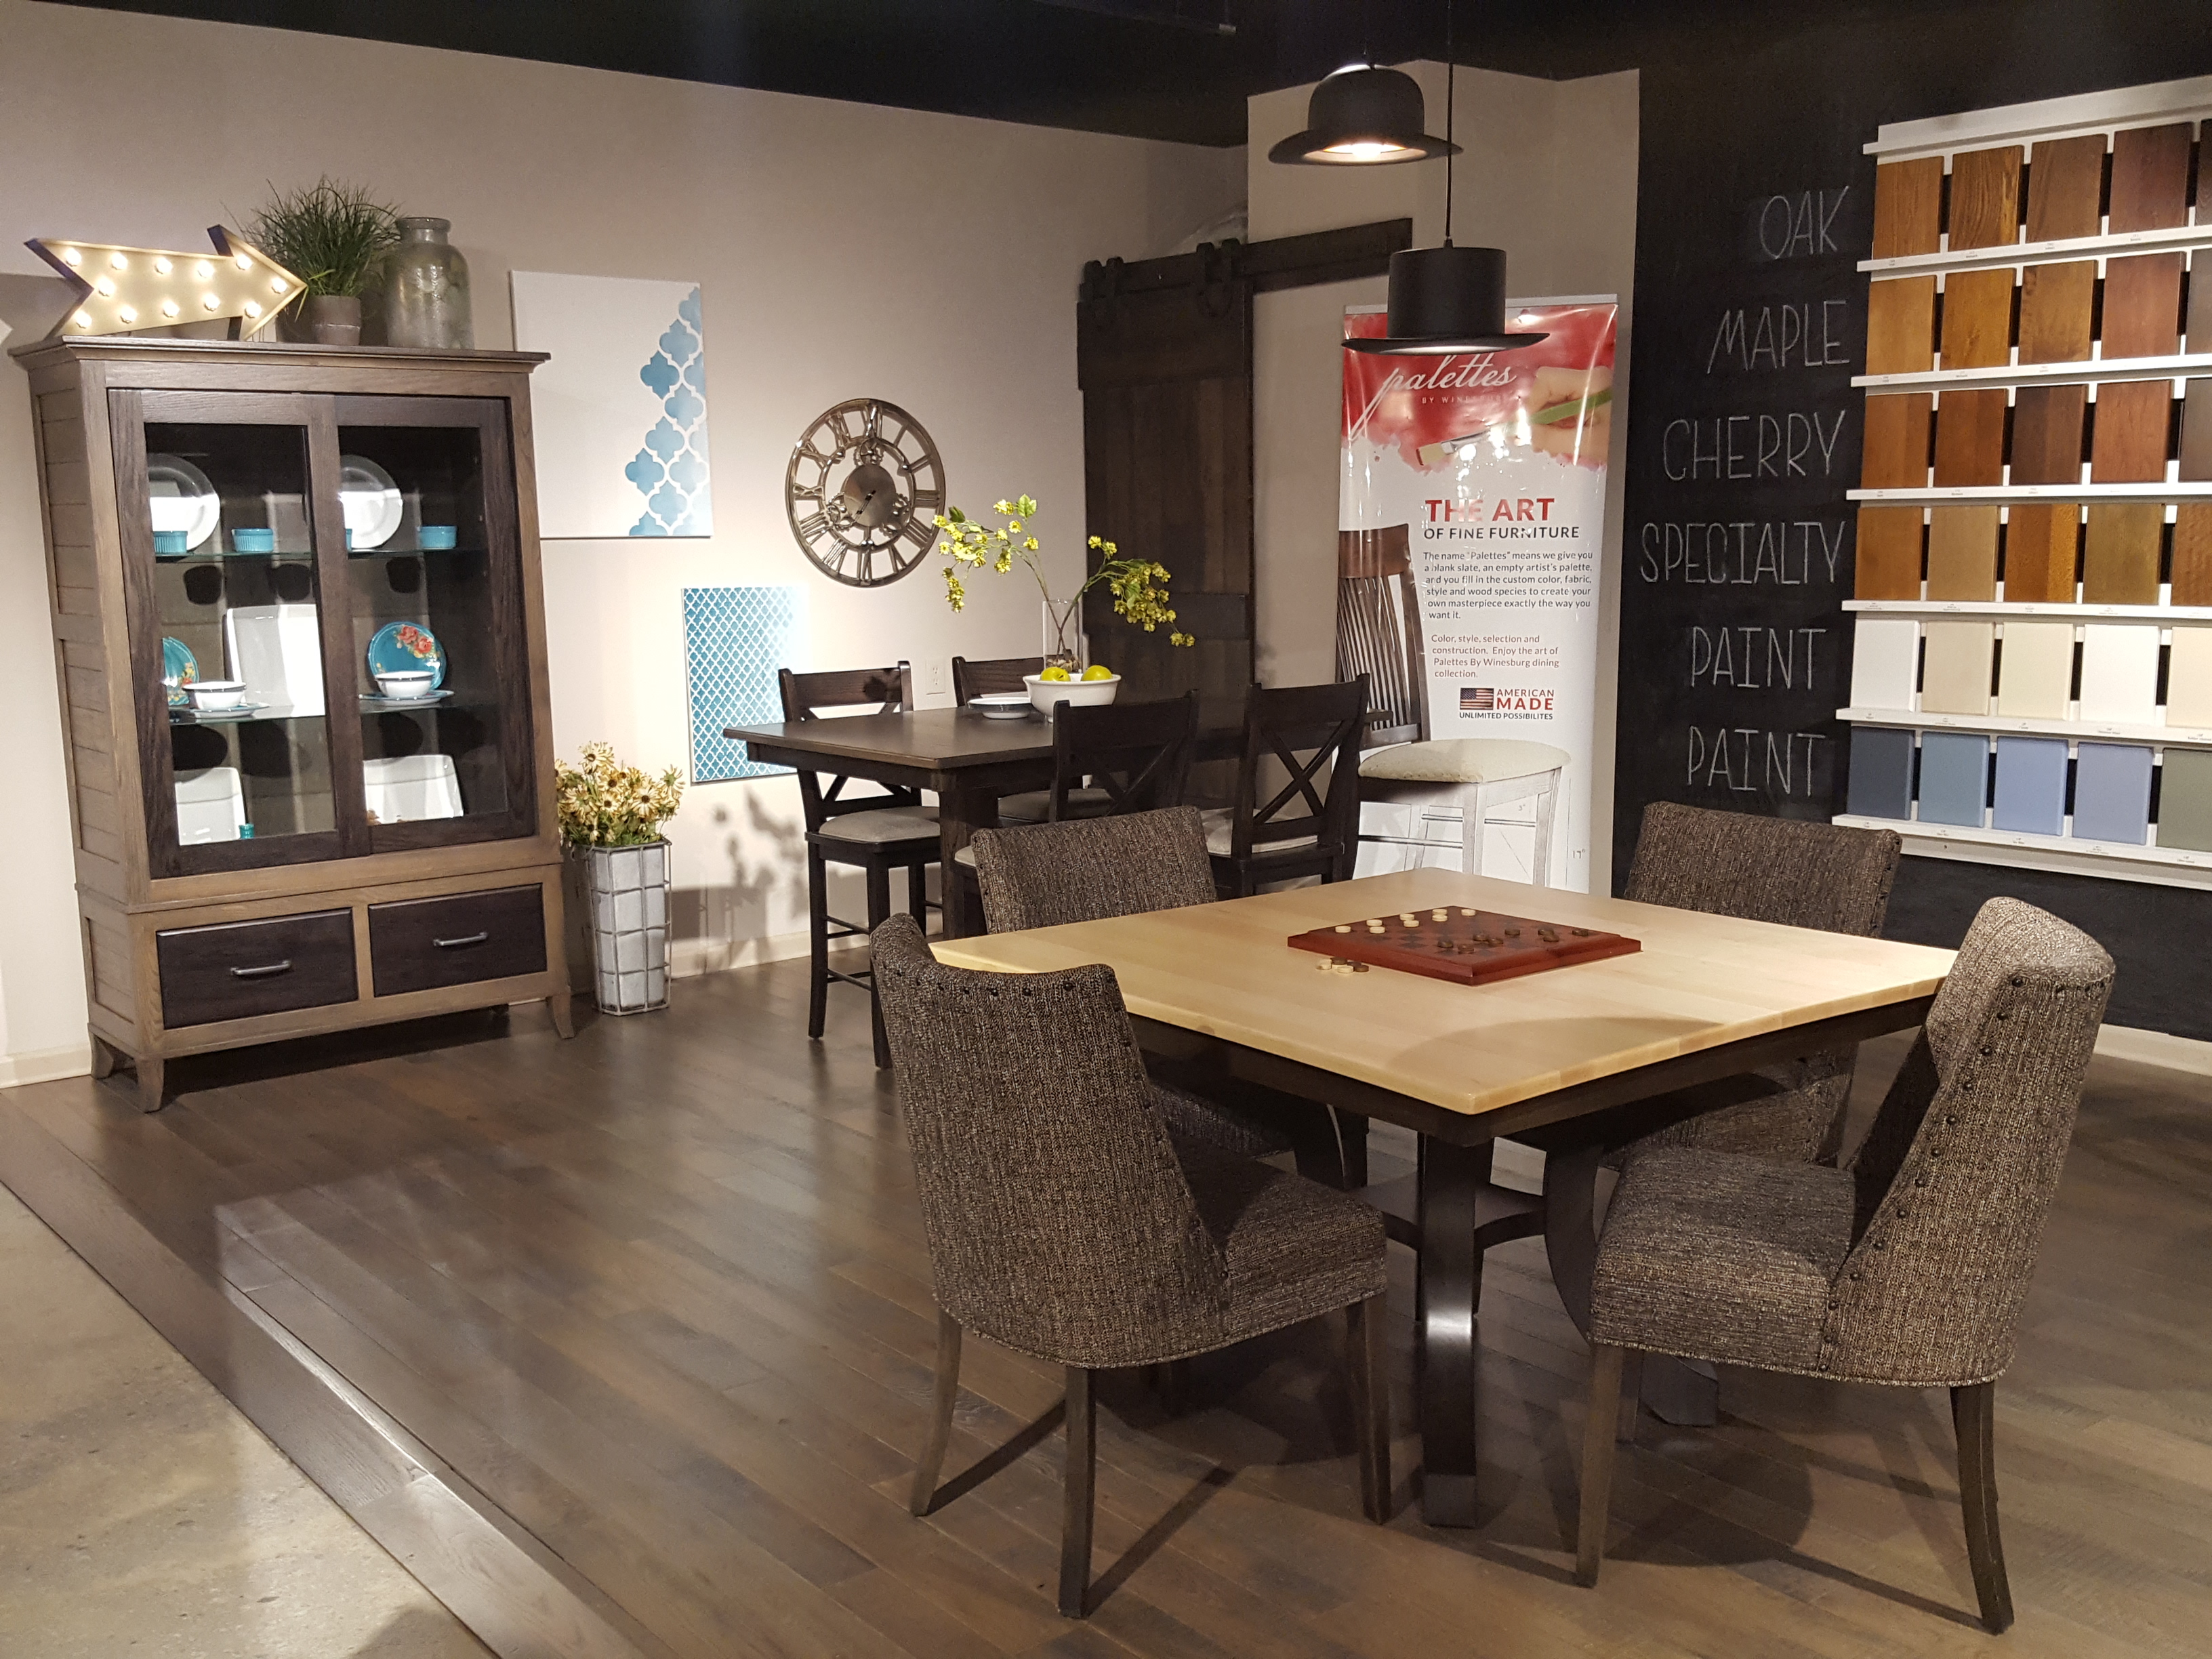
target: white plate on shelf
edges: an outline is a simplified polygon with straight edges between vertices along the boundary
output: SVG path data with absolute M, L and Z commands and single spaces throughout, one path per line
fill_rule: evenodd
M 447 690 L 437 690 L 417 697 L 390 698 L 371 694 L 362 694 L 359 700 L 363 709 L 373 712 L 430 707 L 451 696 L 453 693 Z
M 173 708 L 170 714 L 173 723 L 220 723 L 255 719 L 270 705 L 248 701 L 222 709 L 197 709 L 190 707 Z
M 404 502 L 392 476 L 371 459 L 354 455 L 341 455 L 340 499 L 344 526 L 349 535 L 349 548 L 356 551 L 371 550 L 382 546 L 397 532 L 404 517 Z
M 172 454 L 153 453 L 147 458 L 149 501 L 153 528 L 157 532 L 182 532 L 186 537 L 187 551 L 199 548 L 214 535 L 221 519 L 221 500 L 207 475 L 192 464 Z
M 459 817 L 464 811 L 453 758 L 443 754 L 420 754 L 400 757 L 365 759 L 363 764 L 365 805 L 375 822 L 382 824 Z
M 234 607 L 223 614 L 223 630 L 231 676 L 246 683 L 248 701 L 289 707 L 291 718 L 323 716 L 325 707 L 318 608 L 314 604 L 280 605 Z

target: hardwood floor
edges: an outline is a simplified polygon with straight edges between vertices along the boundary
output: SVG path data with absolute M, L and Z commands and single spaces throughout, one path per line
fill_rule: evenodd
M 903 1506 L 927 1418 L 935 1321 L 909 1163 L 857 998 L 833 1005 L 828 1043 L 807 1044 L 803 963 L 685 981 L 665 1015 L 591 1021 L 560 1044 L 537 1008 L 174 1065 L 173 1105 L 143 1118 L 126 1087 L 80 1079 L 0 1093 L 0 1174 L 218 1382 L 501 1653 L 968 1656 L 1947 1655 L 1982 1650 L 1959 1515 L 1948 1407 L 1941 1396 L 1726 1370 L 1717 1428 L 1644 1431 L 1618 1462 L 1607 1575 L 1595 1592 L 1570 1582 L 1585 1352 L 1553 1295 L 1536 1240 L 1492 1253 L 1482 1322 L 1483 1526 L 1466 1533 L 1425 1529 L 1410 1501 L 1419 1456 L 1410 1402 L 1411 1259 L 1392 1253 L 1395 1518 L 1386 1530 L 1361 1521 L 1338 1324 L 1308 1325 L 1196 1364 L 1190 1407 L 1170 1419 L 1133 1376 L 1101 1391 L 1096 1613 L 1079 1626 L 1054 1611 L 1059 1506 L 1056 1370 L 971 1339 L 947 1474 L 954 1493 L 919 1522 Z M 2100 1061 L 1996 1417 L 1996 1476 L 2019 1622 L 2002 1650 L 2080 1659 L 2203 1652 L 2212 1613 L 2212 1139 L 2204 1079 Z M 379 1434 L 295 1449 L 305 1417 L 343 1405 Z M 282 1351 L 324 1398 L 256 1381 Z M 1376 1178 L 1403 1173 L 1411 1143 L 1377 1135 Z

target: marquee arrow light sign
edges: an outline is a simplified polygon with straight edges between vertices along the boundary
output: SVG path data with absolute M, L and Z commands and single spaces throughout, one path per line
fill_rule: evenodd
M 32 239 L 26 245 L 77 287 L 73 310 L 54 327 L 53 335 L 100 335 L 185 323 L 239 319 L 241 336 L 251 338 L 271 324 L 283 308 L 301 297 L 303 286 L 299 277 L 222 226 L 209 230 L 216 251 L 213 255 L 116 246 L 61 239 Z

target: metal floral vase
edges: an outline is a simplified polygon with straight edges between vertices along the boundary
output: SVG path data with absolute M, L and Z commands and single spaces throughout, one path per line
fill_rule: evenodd
M 641 845 L 572 848 L 585 867 L 595 1004 L 605 1013 L 624 1015 L 661 1008 L 667 1005 L 668 842 L 662 840 Z

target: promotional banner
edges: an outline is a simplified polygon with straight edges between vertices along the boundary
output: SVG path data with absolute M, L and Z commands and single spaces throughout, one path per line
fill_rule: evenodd
M 1373 743 L 1473 741 L 1370 760 L 1367 771 L 1455 786 L 1463 805 L 1483 795 L 1482 872 L 1588 890 L 1598 605 L 1618 304 L 1609 298 L 1510 303 L 1510 326 L 1548 337 L 1520 349 L 1437 356 L 1345 353 L 1337 637 L 1340 673 L 1370 673 Z M 1381 337 L 1387 331 L 1380 307 L 1346 311 L 1346 337 Z

